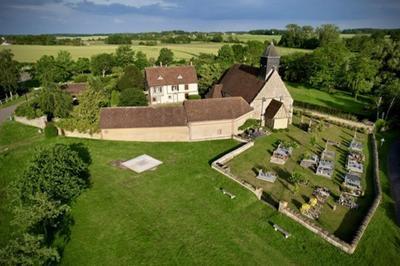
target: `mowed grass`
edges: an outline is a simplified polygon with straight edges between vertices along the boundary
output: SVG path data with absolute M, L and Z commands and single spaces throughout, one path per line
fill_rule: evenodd
M 51 55 L 56 56 L 60 50 L 65 50 L 71 53 L 72 58 L 75 60 L 80 57 L 85 57 L 89 58 L 94 55 L 101 53 L 113 53 L 119 45 L 102 45 L 74 46 L 66 46 L 58 45 L 54 46 L 32 45 L 11 45 L 1 49 L 11 49 L 11 50 L 15 56 L 15 60 L 22 62 L 36 62 L 42 55 Z M 178 60 L 183 59 L 188 60 L 202 53 L 207 53 L 216 54 L 220 48 L 225 43 L 211 43 L 193 42 L 189 44 L 159 44 L 156 46 L 148 46 L 138 45 L 137 42 L 131 46 L 134 51 L 141 51 L 145 53 L 148 58 L 157 58 L 161 49 L 166 48 L 170 49 L 173 51 L 175 59 Z M 295 52 L 309 52 L 310 50 L 292 48 L 278 47 L 278 52 L 282 55 L 286 55 Z
M 359 133 L 356 138 L 364 144 L 363 152 L 366 159 L 364 163 L 364 172 L 362 176 L 362 185 L 365 195 L 357 200 L 359 208 L 355 210 L 350 210 L 336 203 L 341 192 L 340 187 L 346 172 L 345 166 L 348 153 L 348 147 L 354 135 L 354 131 L 325 123 L 321 132 L 309 133 L 299 128 L 301 120 L 300 116 L 294 116 L 293 122 L 288 131 L 282 131 L 275 133 L 270 136 L 262 137 L 256 140 L 255 146 L 234 159 L 229 163 L 232 173 L 257 187 L 262 187 L 265 192 L 272 196 L 276 201 L 283 200 L 289 203 L 289 207 L 299 212 L 302 204 L 309 201 L 315 186 L 327 187 L 331 191 L 331 196 L 323 207 L 319 219 L 316 223 L 342 239 L 350 241 L 372 203 L 373 195 L 372 171 L 370 159 L 368 135 Z M 315 154 L 319 156 L 325 148 L 325 144 L 327 139 L 340 143 L 340 147 L 329 146 L 328 149 L 336 153 L 334 174 L 331 179 L 315 175 L 314 170 L 302 168 L 299 164 L 304 154 Z M 273 152 L 276 148 L 279 141 L 294 141 L 300 145 L 293 150 L 293 154 L 284 165 L 278 165 L 269 162 Z M 299 191 L 293 194 L 293 185 L 289 182 L 289 178 L 293 172 L 299 172 L 309 181 L 309 185 L 299 185 Z M 266 182 L 256 178 L 257 172 L 261 168 L 276 172 L 279 178 L 273 183 Z M 312 147 L 310 140 L 312 136 L 316 137 L 316 144 Z M 303 123 L 308 124 L 310 119 L 303 117 Z M 332 205 L 337 205 L 336 211 L 332 211 Z
M 290 82 L 286 82 L 286 85 L 294 100 L 330 108 L 341 110 L 343 112 L 365 115 L 365 114 L 369 114 L 369 107 L 371 104 L 371 100 L 364 96 L 360 96 L 357 100 L 348 93 L 340 91 L 336 91 L 333 93 L 329 93 L 323 90 L 319 90 L 315 89 L 299 84 L 292 83 Z
M 367 230 L 355 254 L 351 256 L 340 251 L 301 226 L 261 203 L 250 192 L 211 169 L 209 165 L 210 160 L 228 150 L 237 146 L 236 142 L 230 140 L 190 143 L 152 143 L 116 142 L 60 138 L 46 140 L 34 129 L 8 121 L 0 131 L 0 139 L 6 139 L 1 147 L 9 147 L 9 151 L 0 155 L 0 176 L 3 187 L 22 173 L 37 146 L 59 143 L 82 143 L 88 148 L 92 158 L 91 171 L 92 187 L 83 193 L 73 205 L 74 224 L 71 228 L 70 241 L 65 248 L 61 265 L 130 265 L 135 264 L 158 265 L 223 265 L 227 264 L 236 265 L 362 265 L 394 265 L 398 260 L 398 251 L 400 243 L 400 233 L 387 209 L 390 200 L 387 195 Z M 112 166 L 111 161 L 128 159 L 144 153 L 148 154 L 164 162 L 157 170 L 138 174 Z M 0 245 L 4 245 L 12 230 L 3 219 L 1 223 Z M 272 228 L 270 222 L 279 224 L 292 234 L 292 238 L 286 239 Z M 220 186 L 237 195 L 237 199 L 231 200 L 219 191 Z M 383 184 L 387 190 L 387 177 L 383 176 Z M 8 199 L 2 197 L 1 206 L 5 205 Z M 18 139 L 14 138 L 14 132 L 20 132 Z M 0 218 L 5 213 L 1 208 Z

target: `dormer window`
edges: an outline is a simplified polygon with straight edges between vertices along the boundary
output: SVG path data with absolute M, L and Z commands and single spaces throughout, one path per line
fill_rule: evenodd
M 179 79 L 183 79 L 182 75 L 179 74 L 177 78 Z
M 163 80 L 163 78 L 160 74 L 157 79 L 158 80 Z

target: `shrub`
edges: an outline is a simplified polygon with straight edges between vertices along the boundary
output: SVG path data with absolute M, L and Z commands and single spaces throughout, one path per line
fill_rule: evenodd
M 142 90 L 134 88 L 128 88 L 121 91 L 119 99 L 119 105 L 122 106 L 146 106 L 147 104 L 147 100 L 146 96 Z
M 244 130 L 258 128 L 260 125 L 260 120 L 256 119 L 247 119 L 243 125 L 239 127 L 239 130 Z
M 15 114 L 18 116 L 27 117 L 25 118 L 32 119 L 37 118 L 43 116 L 44 114 L 39 108 L 38 101 L 37 103 L 36 99 L 24 103 L 18 106 L 15 111 Z
M 47 138 L 56 137 L 58 134 L 58 130 L 56 126 L 52 123 L 48 123 L 45 128 L 44 131 L 46 139 Z
M 80 74 L 74 77 L 74 82 L 76 83 L 80 83 L 87 82 L 88 80 L 88 74 Z
M 375 128 L 376 132 L 379 132 L 384 131 L 386 125 L 386 121 L 382 119 L 378 119 L 375 123 Z
M 110 103 L 112 107 L 117 106 L 119 105 L 119 101 L 120 93 L 118 92 L 119 91 L 113 90 L 111 94 L 111 98 Z
M 201 99 L 201 96 L 199 95 L 189 95 L 188 99 L 191 100 Z

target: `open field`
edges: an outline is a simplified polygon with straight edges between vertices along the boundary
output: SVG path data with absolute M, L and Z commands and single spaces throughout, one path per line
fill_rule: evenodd
M 331 94 L 325 91 L 311 88 L 304 86 L 304 85 L 286 82 L 287 87 L 295 101 L 298 101 L 341 110 L 343 112 L 349 113 L 360 114 L 364 115 L 370 113 L 369 107 L 371 104 L 371 100 L 364 96 L 360 96 L 357 100 L 348 93 L 341 91 L 336 91 Z
M 223 265 L 227 264 L 244 265 L 255 264 L 272 265 L 395 265 L 398 261 L 398 251 L 400 247 L 400 231 L 393 221 L 392 201 L 389 192 L 385 166 L 381 170 L 384 196 L 383 201 L 371 222 L 355 253 L 351 256 L 340 251 L 301 226 L 256 200 L 253 194 L 211 169 L 209 165 L 211 160 L 238 144 L 231 140 L 191 143 L 137 143 L 100 141 L 62 138 L 44 139 L 34 128 L 23 126 L 14 122 L 8 122 L 0 128 L 0 240 L 0 247 L 9 239 L 13 228 L 9 226 L 10 216 L 5 207 L 9 199 L 4 193 L 7 185 L 18 177 L 27 165 L 36 147 L 56 143 L 82 143 L 89 149 L 92 161 L 90 168 L 92 176 L 92 187 L 83 193 L 73 205 L 72 213 L 75 221 L 71 229 L 71 239 L 65 248 L 61 265 L 126 265 L 139 264 L 156 265 L 175 264 Z M 138 174 L 111 166 L 113 160 L 129 159 L 144 152 L 164 162 L 156 171 Z M 277 223 L 293 234 L 291 238 L 285 239 L 273 229 L 269 222 Z M 237 195 L 237 199 L 231 200 L 219 191 L 220 186 Z
M 348 152 L 348 146 L 355 133 L 350 130 L 332 125 L 325 124 L 321 132 L 308 133 L 299 128 L 300 121 L 300 117 L 295 116 L 293 121 L 294 125 L 290 126 L 289 131 L 281 131 L 270 136 L 257 139 L 254 147 L 248 150 L 230 162 L 231 171 L 235 175 L 245 180 L 256 187 L 260 187 L 277 201 L 282 200 L 287 201 L 292 209 L 299 211 L 302 204 L 307 203 L 312 195 L 313 190 L 313 186 L 327 187 L 331 191 L 331 196 L 323 207 L 321 213 L 318 223 L 332 233 L 345 240 L 350 241 L 372 202 L 374 195 L 372 180 L 372 164 L 369 160 L 369 143 L 367 135 L 358 133 L 356 137 L 364 143 L 364 153 L 366 160 L 364 163 L 364 172 L 362 176 L 362 186 L 365 191 L 365 196 L 358 199 L 359 208 L 355 210 L 350 210 L 336 203 L 340 193 L 340 185 L 343 181 L 344 176 L 346 172 L 345 165 Z M 328 150 L 336 152 L 335 165 L 335 169 L 332 179 L 315 175 L 314 171 L 310 169 L 304 169 L 299 164 L 304 153 L 315 154 L 319 156 L 325 147 L 325 139 L 332 140 L 341 144 L 336 148 L 329 145 Z M 300 147 L 295 148 L 292 155 L 284 165 L 273 164 L 269 162 L 273 151 L 277 146 L 277 142 L 281 140 L 284 141 L 294 141 L 298 143 Z M 294 171 L 302 173 L 305 178 L 309 180 L 309 185 L 299 185 L 299 191 L 293 194 L 293 186 L 289 181 L 289 177 Z M 273 183 L 266 182 L 256 178 L 258 169 L 261 168 L 271 170 L 278 174 L 279 178 Z M 316 144 L 312 147 L 310 140 L 312 136 L 316 137 Z M 303 117 L 303 122 L 308 124 L 309 118 Z M 332 205 L 337 205 L 336 211 L 331 210 Z
M 80 57 L 90 57 L 93 55 L 101 53 L 113 53 L 118 46 L 119 45 L 101 45 L 79 46 L 52 46 L 30 45 L 12 45 L 4 48 L 7 49 L 11 49 L 15 56 L 15 60 L 22 62 L 34 62 L 44 55 L 51 55 L 55 56 L 60 50 L 65 50 L 70 52 L 74 60 Z M 201 53 L 208 53 L 217 54 L 219 48 L 225 43 L 208 43 L 194 42 L 190 44 L 160 44 L 156 46 L 144 46 L 136 44 L 131 46 L 133 50 L 145 52 L 148 58 L 157 58 L 161 49 L 165 47 L 171 49 L 174 53 L 176 59 L 185 59 L 187 60 Z M 298 51 L 302 51 L 306 52 L 310 50 L 292 48 L 278 47 L 278 50 L 281 55 L 289 54 Z

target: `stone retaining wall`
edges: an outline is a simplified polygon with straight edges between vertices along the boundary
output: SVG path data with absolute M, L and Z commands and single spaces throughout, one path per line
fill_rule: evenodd
M 355 234 L 353 240 L 349 243 L 337 237 L 328 231 L 315 224 L 299 213 L 287 207 L 287 203 L 283 202 L 279 202 L 279 206 L 278 211 L 284 214 L 295 221 L 299 223 L 331 244 L 349 254 L 353 254 L 368 225 L 380 204 L 382 191 L 381 188 L 379 174 L 379 166 L 378 153 L 375 135 L 371 133 L 370 138 L 372 143 L 373 161 L 373 174 L 375 194 L 374 201 Z M 218 159 L 212 163 L 212 168 L 236 182 L 256 195 L 256 197 L 264 203 L 273 208 L 276 209 L 273 205 L 262 199 L 263 190 L 261 188 L 257 188 L 245 181 L 234 175 L 227 169 L 220 167 L 219 164 L 224 165 L 238 155 L 254 146 L 254 142 L 249 142 L 245 144 Z
M 58 131 L 59 135 L 69 137 L 78 138 L 95 139 L 102 139 L 101 134 L 97 133 L 91 134 L 87 133 L 83 133 L 76 131 L 68 131 L 58 128 Z
M 47 119 L 46 115 L 38 118 L 32 119 L 25 118 L 27 117 L 14 116 L 14 120 L 20 123 L 31 126 L 43 129 L 46 127 Z
M 311 231 L 315 233 L 333 245 L 350 254 L 353 254 L 368 225 L 376 211 L 381 201 L 382 193 L 380 182 L 379 173 L 379 163 L 377 146 L 375 136 L 373 133 L 370 137 L 372 143 L 373 161 L 373 176 L 375 193 L 375 197 L 372 204 L 369 209 L 367 213 L 356 232 L 352 241 L 348 243 L 338 238 L 322 228 L 315 224 L 310 221 L 299 213 L 292 210 L 287 207 L 287 203 L 283 202 L 279 202 L 279 211 L 297 222 L 301 224 Z

